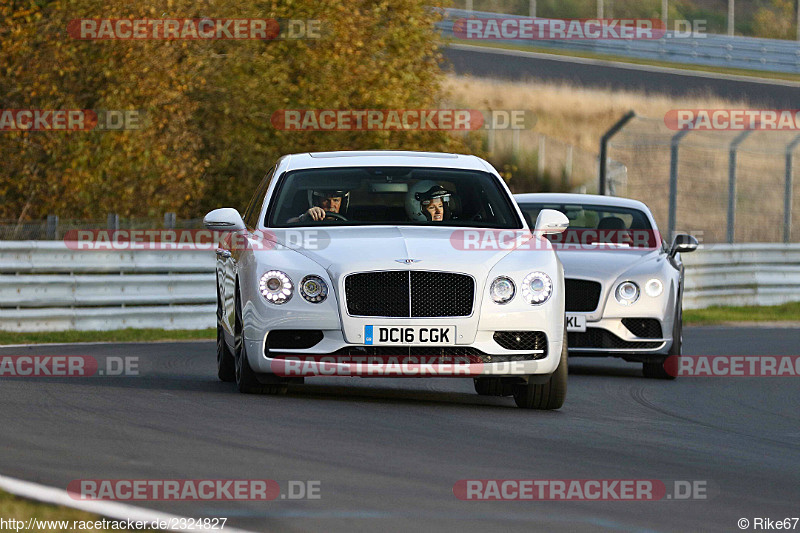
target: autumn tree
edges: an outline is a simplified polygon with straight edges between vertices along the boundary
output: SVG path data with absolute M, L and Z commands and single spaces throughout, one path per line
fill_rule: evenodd
M 243 4 L 229 0 L 167 0 L 157 9 L 142 0 L 112 6 L 101 0 L 12 1 L 0 5 L 0 109 L 105 109 L 140 110 L 145 118 L 142 129 L 119 132 L 0 132 L 0 218 L 40 218 L 51 212 L 69 218 L 99 218 L 112 211 L 125 216 L 158 216 L 170 210 L 184 217 L 202 215 L 205 210 L 222 205 L 241 207 L 270 164 L 281 155 L 298 151 L 375 148 L 457 150 L 461 145 L 446 132 L 414 131 L 328 132 L 277 131 L 270 123 L 272 113 L 280 109 L 396 109 L 436 107 L 441 94 L 438 39 L 433 23 L 437 16 L 423 0 L 366 1 L 354 0 L 326 0 L 265 1 Z M 320 19 L 324 31 L 319 39 L 253 40 L 77 40 L 66 34 L 70 20 L 85 18 L 204 18 Z

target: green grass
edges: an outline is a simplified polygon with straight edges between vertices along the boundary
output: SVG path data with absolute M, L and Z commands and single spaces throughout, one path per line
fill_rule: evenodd
M 716 67 L 652 60 L 586 52 L 582 52 L 502 43 L 480 42 L 475 40 L 451 39 L 449 43 L 470 45 L 501 49 L 527 51 L 555 55 L 620 62 L 632 64 L 664 67 L 692 71 L 715 73 L 781 80 L 792 81 L 800 81 L 800 75 L 787 73 L 760 71 L 734 68 Z
M 684 311 L 684 323 L 688 325 L 708 325 L 729 322 L 800 322 L 800 301 L 775 306 L 713 307 L 702 309 Z
M 31 518 L 52 521 L 69 521 L 69 527 L 63 529 L 56 524 L 51 524 L 53 528 L 35 528 L 30 531 L 62 531 L 66 532 L 81 531 L 80 529 L 73 529 L 72 525 L 75 521 L 92 522 L 103 520 L 100 516 L 66 507 L 47 504 L 24 499 L 0 490 L 0 517 L 6 520 L 13 519 L 26 522 Z M 124 529 L 116 529 L 106 530 L 102 529 L 87 529 L 83 531 L 124 531 Z M 14 531 L 14 529 L 6 527 L 6 531 Z M 25 527 L 19 531 L 26 531 Z
M 135 342 L 158 341 L 173 341 L 203 339 L 212 340 L 216 338 L 216 329 L 212 328 L 199 330 L 129 329 L 106 331 L 72 331 L 50 332 L 14 332 L 0 331 L 0 345 L 15 344 L 98 342 Z

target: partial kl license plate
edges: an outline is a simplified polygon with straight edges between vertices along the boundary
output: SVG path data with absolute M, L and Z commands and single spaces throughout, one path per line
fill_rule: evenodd
M 566 315 L 567 327 L 567 332 L 586 332 L 586 317 L 582 315 Z
M 456 326 L 395 326 L 365 325 L 365 345 L 416 345 L 420 344 L 435 345 L 455 345 Z

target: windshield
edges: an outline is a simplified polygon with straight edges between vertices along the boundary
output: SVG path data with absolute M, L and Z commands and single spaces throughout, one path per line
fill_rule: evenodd
M 267 213 L 267 227 L 367 225 L 428 225 L 515 229 L 522 229 L 522 223 L 509 196 L 493 174 L 476 171 L 430 168 L 388 167 L 348 167 L 290 171 L 281 178 Z
M 658 233 L 654 231 L 646 214 L 641 210 L 630 208 L 583 204 L 533 203 L 519 203 L 520 208 L 534 223 L 542 209 L 552 209 L 564 213 L 569 221 L 569 227 L 564 233 L 545 236 L 554 244 L 562 244 L 566 246 L 573 244 L 607 245 L 640 248 L 654 248 L 662 245 Z

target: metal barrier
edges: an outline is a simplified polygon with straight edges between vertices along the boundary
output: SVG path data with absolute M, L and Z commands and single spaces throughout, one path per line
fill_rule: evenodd
M 214 251 L 184 250 L 167 250 L 83 251 L 71 249 L 64 242 L 42 241 L 0 241 L 0 329 L 14 331 L 103 330 L 130 328 L 199 329 L 215 327 Z
M 684 309 L 704 308 L 711 306 L 775 305 L 793 301 L 800 301 L 800 244 L 717 244 L 683 256 L 686 272 Z
M 149 251 L 145 250 L 108 252 L 70 250 L 63 242 L 33 241 L 0 241 L 0 330 L 16 331 L 99 330 L 131 328 L 197 329 L 215 327 L 214 253 L 210 251 Z M 800 244 L 752 244 L 738 245 L 718 244 L 684 256 L 686 271 L 684 307 L 688 309 L 707 307 L 711 305 L 770 305 L 800 300 Z
M 706 34 L 691 37 L 680 35 L 668 30 L 663 38 L 656 40 L 631 39 L 611 40 L 527 40 L 515 39 L 490 41 L 526 46 L 578 51 L 624 57 L 708 66 L 788 73 L 800 73 L 800 43 L 786 40 Z M 446 37 L 454 38 L 453 25 L 456 20 L 464 18 L 529 18 L 523 16 L 455 9 L 444 9 L 445 19 L 437 25 Z M 477 39 L 473 44 L 482 44 Z

